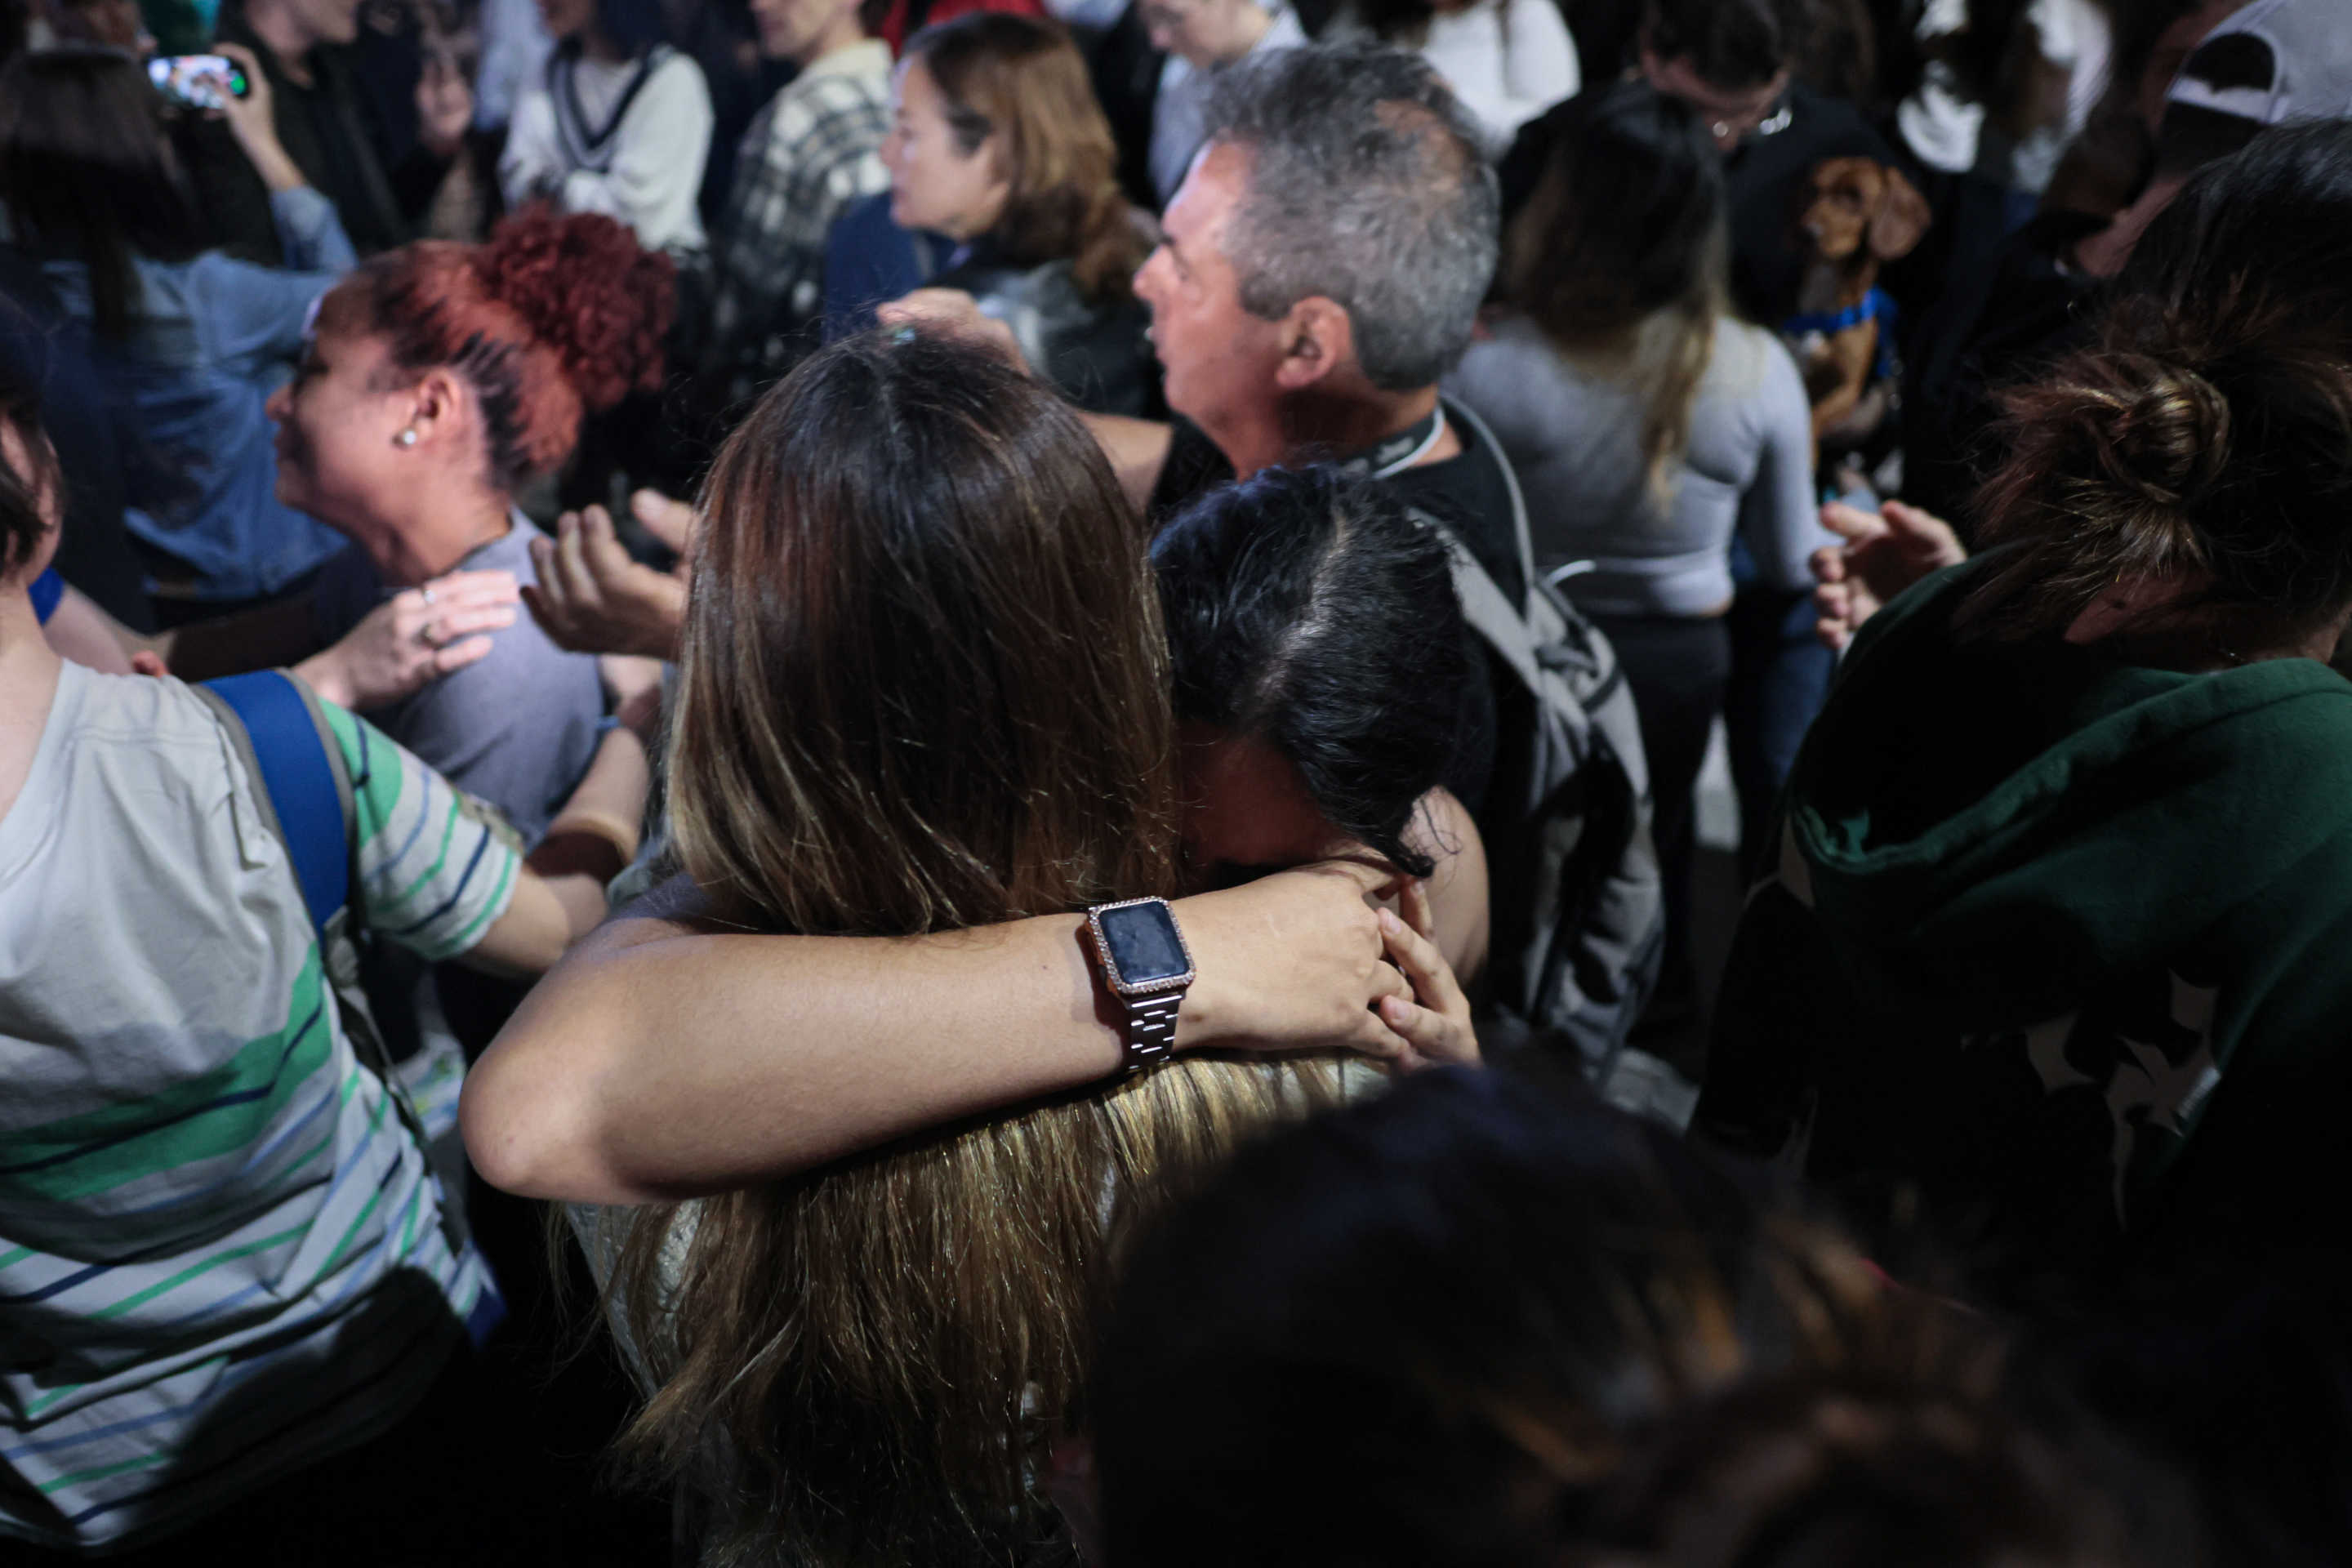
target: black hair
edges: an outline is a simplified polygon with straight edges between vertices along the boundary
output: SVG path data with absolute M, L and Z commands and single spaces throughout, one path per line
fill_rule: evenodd
M 0 190 L 18 244 L 37 254 L 77 258 L 86 265 L 96 331 L 102 339 L 125 338 L 141 298 L 133 256 L 165 261 L 186 260 L 204 248 L 200 216 L 178 174 L 164 138 L 163 101 L 148 82 L 138 61 L 119 50 L 78 46 L 22 54 L 0 69 Z
M 1790 67 L 1799 53 L 1802 31 L 1802 0 L 1647 0 L 1641 37 L 1644 46 L 1662 61 L 1687 58 L 1695 73 L 1712 87 L 1737 91 L 1762 86 Z
M 2073 1432 L 2044 1441 L 2016 1410 L 1996 1331 L 1927 1296 L 1886 1289 L 1841 1236 L 1800 1215 L 1780 1192 L 1658 1123 L 1606 1107 L 1578 1079 L 1447 1068 L 1272 1136 L 1141 1222 L 1115 1285 L 1096 1369 L 1095 1457 L 1108 1559 L 1124 1568 L 1556 1567 L 1579 1564 L 2141 1563 L 2146 1556 L 2103 1552 L 2113 1531 L 2105 1477 L 2060 1460 Z M 1951 1550 L 1873 1557 L 1870 1545 L 1941 1541 Z
M 1267 742 L 1296 767 L 1307 793 L 1329 822 L 1412 875 L 1428 876 L 1434 862 L 1406 846 L 1404 836 L 1422 798 L 1439 783 L 1454 752 L 1469 651 L 1444 543 L 1374 482 L 1321 466 L 1275 469 L 1207 494 L 1171 521 L 1150 552 L 1169 635 L 1176 719 Z
M 45 495 L 62 509 L 62 477 L 41 423 L 37 370 L 14 354 L 0 354 L 0 424 L 17 435 L 26 459 L 26 472 L 0 457 L 0 574 L 12 574 L 32 559 L 49 526 L 41 503 Z M 17 307 L 0 298 L 0 311 L 16 314 Z

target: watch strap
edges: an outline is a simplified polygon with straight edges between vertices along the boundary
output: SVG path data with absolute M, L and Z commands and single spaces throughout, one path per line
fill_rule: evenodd
M 1185 993 L 1183 987 L 1146 996 L 1122 999 L 1128 1021 L 1124 1069 L 1130 1074 L 1169 1059 L 1174 1053 L 1178 1013 Z

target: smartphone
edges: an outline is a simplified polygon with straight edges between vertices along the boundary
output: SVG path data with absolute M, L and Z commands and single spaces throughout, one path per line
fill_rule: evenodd
M 242 100 L 252 90 L 244 70 L 234 61 L 222 55 L 186 55 L 152 58 L 148 63 L 149 75 L 155 87 L 180 102 L 205 110 L 225 108 L 216 83 L 225 83 L 231 96 Z

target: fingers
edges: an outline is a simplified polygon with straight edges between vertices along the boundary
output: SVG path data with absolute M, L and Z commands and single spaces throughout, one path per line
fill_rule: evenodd
M 1386 862 L 1369 859 L 1333 858 L 1294 868 L 1307 873 L 1332 876 L 1351 883 L 1367 899 L 1387 898 L 1397 892 L 1401 881 L 1409 880 Z
M 646 488 L 633 491 L 629 501 L 631 512 L 638 523 L 666 546 L 682 556 L 687 552 L 693 531 L 694 510 L 688 503 Z
M 141 649 L 131 654 L 130 661 L 132 671 L 136 674 L 152 677 L 165 677 L 169 672 L 166 663 L 161 656 L 152 650 Z
M 1434 940 L 1434 918 L 1425 879 L 1411 877 L 1402 885 L 1399 893 L 1400 914 L 1405 924 L 1424 938 Z
M 1930 556 L 1939 564 L 1955 564 L 1968 557 L 1951 524 L 1922 509 L 1898 501 L 1890 501 L 1885 504 L 1884 514 L 1890 530 L 1904 537 L 1907 545 L 1921 554 Z
M 453 609 L 436 602 L 425 624 L 427 643 L 446 644 L 477 633 L 498 630 L 512 626 L 517 618 L 517 610 L 512 604 L 499 604 L 463 609 Z
M 1383 910 L 1380 920 L 1389 958 L 1413 987 L 1413 997 L 1385 995 L 1377 1005 L 1383 1023 L 1411 1047 L 1413 1055 L 1429 1063 L 1475 1062 L 1478 1057 L 1475 1034 L 1470 1026 L 1468 1004 L 1451 969 L 1433 943 L 1392 912 Z
M 542 583 L 551 583 L 557 596 L 568 605 L 590 613 L 600 602 L 598 577 L 590 562 L 586 536 L 590 517 L 602 514 L 593 507 L 587 514 L 566 514 L 559 519 L 552 573 L 541 573 Z
M 1818 583 L 1831 584 L 1842 581 L 1846 574 L 1845 549 L 1843 545 L 1822 546 L 1811 552 L 1808 560 L 1809 568 Z
M 1817 613 L 1816 637 L 1834 651 L 1842 651 L 1850 638 L 1852 630 L 1850 593 L 1844 584 L 1822 584 L 1813 593 L 1813 602 Z
M 513 573 L 499 569 L 456 572 L 426 583 L 424 591 L 429 591 L 436 605 L 467 607 L 476 604 L 512 604 L 518 601 L 520 585 Z
M 1380 921 L 1388 961 L 1411 985 L 1413 998 L 1433 1010 L 1467 1016 L 1467 1001 L 1452 969 L 1433 941 L 1408 925 L 1393 912 L 1382 910 Z
M 446 675 L 478 661 L 488 655 L 494 647 L 493 640 L 486 636 L 476 636 L 446 644 L 436 650 L 430 662 L 434 675 Z
M 1849 542 L 1858 542 L 1880 536 L 1887 531 L 1887 524 L 1880 514 L 1866 511 L 1842 501 L 1832 501 L 1823 504 L 1821 512 L 1821 520 L 1824 527 Z

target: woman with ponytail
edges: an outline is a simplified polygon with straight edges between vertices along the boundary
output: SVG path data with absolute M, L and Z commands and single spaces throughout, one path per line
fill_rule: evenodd
M 1150 315 L 1134 296 L 1130 281 L 1150 246 L 1117 181 L 1113 140 L 1076 47 L 1056 24 L 1003 13 L 980 11 L 926 29 L 908 41 L 894 85 L 894 124 L 882 153 L 891 177 L 891 218 L 904 230 L 942 235 L 953 247 L 929 286 L 971 294 L 984 313 L 1007 321 L 1030 363 L 1079 406 L 1093 412 L 1144 416 L 1159 407 L 1158 374 L 1145 339 Z
M 1808 1122 L 1807 1168 L 1881 1217 L 1908 1207 L 1974 1253 L 1990 1281 L 2034 1301 L 2242 1278 L 2292 1252 L 2339 1272 L 2347 1256 L 2342 1226 L 2307 1227 L 2295 1200 L 2340 1185 L 2338 1113 L 2351 1089 L 2352 689 L 2326 665 L 2352 613 L 2352 123 L 2276 129 L 2194 178 L 2142 239 L 2095 343 L 2011 397 L 2005 457 L 1975 517 L 1985 553 L 1929 579 L 1866 626 L 1790 781 L 1775 877 L 1749 902 L 1733 954 L 1700 1124 L 1756 1151 L 1782 1148 Z

